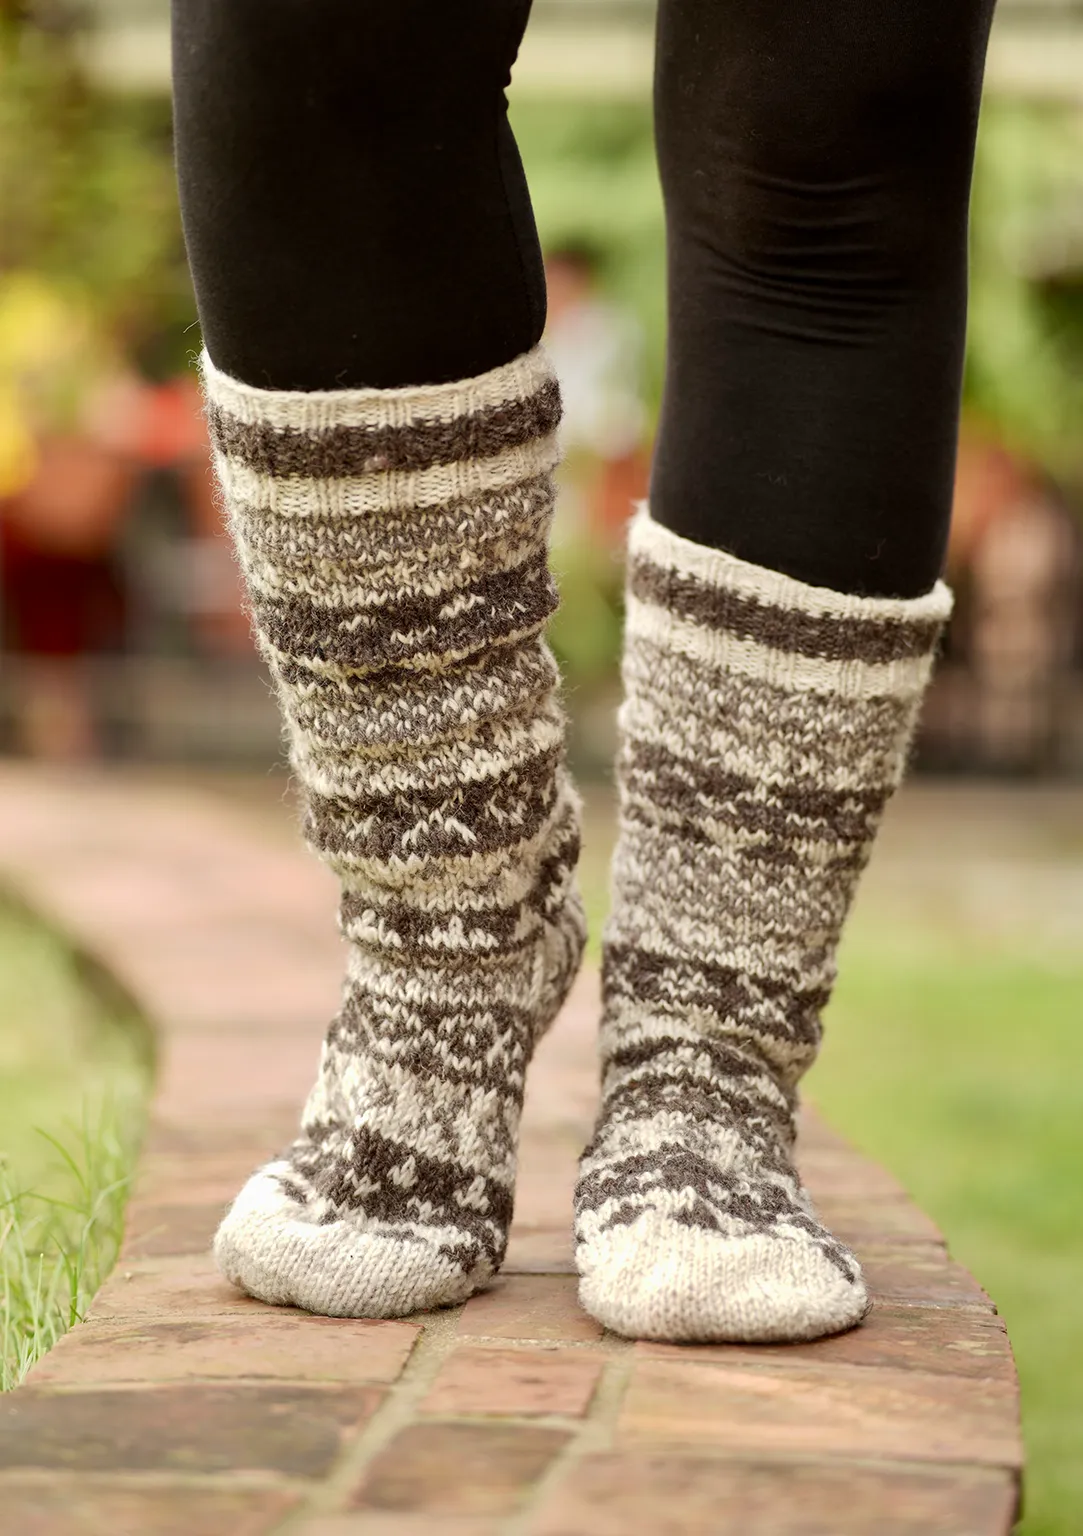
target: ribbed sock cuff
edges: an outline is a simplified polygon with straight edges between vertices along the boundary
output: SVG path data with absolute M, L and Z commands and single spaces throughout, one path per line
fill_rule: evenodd
M 629 537 L 627 632 L 710 663 L 781 687 L 862 697 L 915 695 L 924 688 L 941 631 L 952 609 L 952 592 L 942 581 L 916 599 L 870 598 L 816 587 L 682 538 L 656 523 L 644 505 L 632 520 Z
M 559 460 L 560 391 L 548 358 L 540 347 L 513 362 L 473 379 L 450 384 L 401 389 L 306 392 L 264 390 L 228 378 L 205 355 L 203 371 L 209 425 L 219 479 L 229 503 L 253 510 L 273 508 L 282 515 L 296 518 L 406 515 L 412 518 L 482 501 L 550 473 Z
M 495 433 L 502 439 L 495 450 L 508 446 L 507 433 L 518 427 L 519 436 L 538 435 L 539 430 L 553 430 L 560 416 L 559 388 L 549 359 L 540 346 L 511 362 L 472 379 L 442 384 L 386 389 L 350 389 L 306 392 L 264 389 L 235 380 L 218 369 L 205 351 L 200 363 L 206 394 L 213 407 L 237 423 L 316 434 L 334 428 L 391 429 L 402 428 L 425 429 L 451 423 L 475 422 L 478 434 Z

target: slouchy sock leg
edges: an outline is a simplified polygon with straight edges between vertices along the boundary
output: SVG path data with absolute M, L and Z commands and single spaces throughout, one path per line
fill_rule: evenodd
M 868 1304 L 857 1260 L 820 1225 L 792 1164 L 797 1082 L 817 1054 L 821 1011 L 831 992 L 839 934 L 886 802 L 901 776 L 912 728 L 950 596 L 942 584 L 916 600 L 867 599 L 816 588 L 681 539 L 642 512 L 631 530 L 620 762 L 620 829 L 604 953 L 603 1102 L 595 1137 L 584 1153 L 576 1199 L 577 1259 L 584 1307 L 618 1333 L 654 1338 L 753 1341 L 813 1339 L 859 1322 Z
M 579 963 L 585 928 L 571 878 L 578 850 L 578 807 L 564 764 L 564 729 L 556 667 L 541 635 L 556 599 L 547 564 L 560 393 L 543 354 L 538 351 L 463 383 L 417 389 L 296 393 L 265 391 L 232 381 L 206 359 L 205 378 L 218 472 L 252 604 L 258 639 L 277 686 L 311 846 L 340 876 L 348 966 L 341 1010 L 331 1026 L 297 1141 L 249 1180 L 218 1230 L 214 1252 L 226 1277 L 257 1298 L 334 1315 L 390 1317 L 461 1300 L 491 1277 L 503 1258 L 512 1208 L 517 1133 L 526 1067 L 535 1042 L 559 1008 Z

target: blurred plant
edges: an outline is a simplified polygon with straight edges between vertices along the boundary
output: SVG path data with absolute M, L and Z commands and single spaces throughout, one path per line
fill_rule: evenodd
M 0 0 L 0 285 L 31 274 L 63 295 L 64 301 L 92 319 L 102 345 L 115 347 L 130 355 L 167 331 L 179 331 L 191 317 L 192 305 L 181 239 L 172 164 L 168 99 L 107 93 L 94 85 L 83 64 L 83 45 L 92 24 L 87 8 L 73 0 Z
M 39 436 L 50 431 L 67 431 L 80 424 L 87 393 L 106 371 L 116 368 L 116 360 L 86 302 L 33 271 L 21 270 L 0 275 L 0 497 L 17 493 L 30 481 L 39 466 Z
M 972 284 L 965 401 L 968 410 L 990 428 L 999 439 L 1083 490 L 1083 111 L 1060 104 L 993 100 L 986 103 L 979 140 L 972 215 Z
M 647 101 L 547 101 L 529 98 L 512 103 L 511 118 L 529 179 L 532 199 L 544 248 L 585 247 L 598 257 L 600 278 L 608 296 L 637 315 L 645 336 L 644 381 L 652 418 L 660 399 L 664 358 L 665 265 L 662 208 L 654 156 L 651 108 Z
M 552 561 L 561 596 L 561 605 L 548 627 L 548 639 L 561 666 L 565 685 L 571 692 L 605 683 L 612 678 L 620 651 L 622 627 L 622 567 L 615 554 L 581 531 L 559 534 L 553 545 Z

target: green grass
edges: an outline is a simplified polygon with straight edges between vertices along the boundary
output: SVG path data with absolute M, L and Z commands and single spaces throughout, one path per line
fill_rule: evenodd
M 13 902 L 0 901 L 0 1391 L 16 1386 L 28 1369 L 82 1314 L 115 1261 L 122 1229 L 127 1186 L 141 1132 L 150 1068 L 148 1037 L 127 999 L 85 959 Z
M 824 1054 L 809 1081 L 810 1092 L 833 1125 L 894 1171 L 945 1232 L 955 1254 L 994 1297 L 1012 1338 L 1021 1382 L 1027 1454 L 1025 1536 L 1077 1536 L 1083 1516 L 1083 1310 L 1083 1240 L 1079 1188 L 1083 1157 L 1083 1104 L 1078 1065 L 1083 989 L 1083 965 L 970 947 L 953 951 L 931 933 L 916 928 L 906 943 L 884 943 L 870 923 L 859 925 L 844 948 L 840 981 L 829 1015 Z

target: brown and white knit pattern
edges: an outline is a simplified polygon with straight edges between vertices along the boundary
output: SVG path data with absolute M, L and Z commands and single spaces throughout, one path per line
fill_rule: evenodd
M 462 384 L 390 391 L 270 392 L 238 384 L 203 362 L 216 465 L 252 606 L 259 643 L 278 687 L 292 764 L 303 790 L 306 838 L 342 879 L 341 925 L 349 957 L 341 1010 L 330 1027 L 298 1140 L 250 1179 L 220 1226 L 214 1252 L 226 1277 L 256 1297 L 332 1315 L 391 1316 L 462 1300 L 491 1277 L 503 1258 L 510 1219 L 524 1073 L 535 1042 L 555 1015 L 579 965 L 585 928 L 572 877 L 579 847 L 578 803 L 564 766 L 564 728 L 556 665 L 541 633 L 557 602 L 546 559 L 561 400 L 547 359 L 539 351 Z
M 604 956 L 603 1102 L 595 1137 L 584 1153 L 576 1199 L 577 1256 L 583 1305 L 606 1325 L 625 1335 L 678 1340 L 779 1341 L 809 1339 L 848 1328 L 865 1315 L 866 1294 L 856 1258 L 819 1223 L 792 1163 L 797 1082 L 815 1057 L 821 1034 L 820 1014 L 834 983 L 836 943 L 885 804 L 898 783 L 950 594 L 943 585 L 913 601 L 835 595 L 695 545 L 661 528 L 642 510 L 631 531 L 620 765 L 621 822 Z

